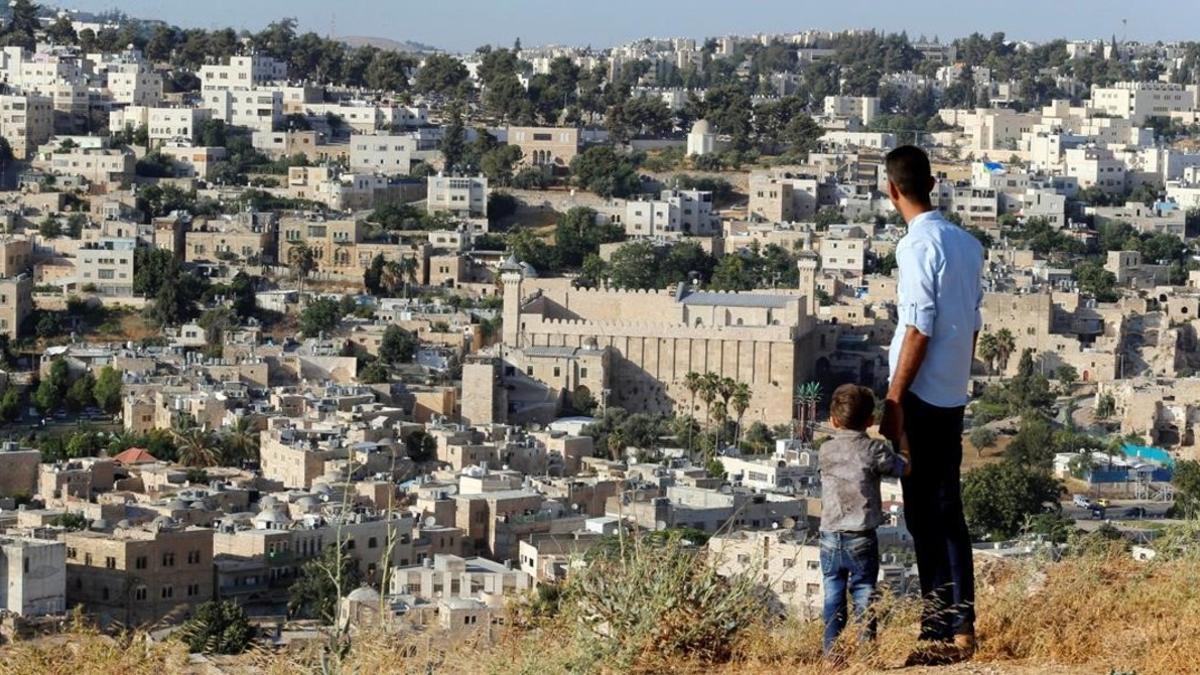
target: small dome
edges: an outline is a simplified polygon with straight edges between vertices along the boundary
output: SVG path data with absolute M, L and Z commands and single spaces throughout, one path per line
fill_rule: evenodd
M 268 495 L 262 497 L 259 501 L 259 506 L 261 510 L 274 509 L 277 505 L 277 500 L 272 496 Z
M 698 119 L 693 125 L 691 129 L 691 133 L 696 134 L 706 134 L 710 133 L 710 123 L 705 119 Z
M 313 496 L 306 496 L 296 500 L 296 506 L 307 509 L 316 508 L 320 506 L 320 500 Z
M 190 503 L 188 508 L 195 510 L 207 510 L 207 505 L 202 501 L 198 500 Z
M 118 529 L 128 529 L 132 527 L 132 522 L 126 519 L 122 519 L 117 522 L 115 527 Z
M 380 600 L 379 593 L 369 586 L 362 586 L 347 594 L 347 600 L 351 602 L 366 604 L 377 604 Z
M 166 516 L 160 515 L 152 520 L 152 525 L 156 527 L 172 527 L 175 525 L 175 521 L 171 518 Z
M 178 511 L 187 510 L 189 507 L 187 503 L 180 499 L 174 499 L 169 501 L 168 501 L 165 507 L 171 511 Z
M 255 524 L 286 524 L 291 522 L 290 517 L 283 512 L 275 509 L 264 509 L 252 519 Z

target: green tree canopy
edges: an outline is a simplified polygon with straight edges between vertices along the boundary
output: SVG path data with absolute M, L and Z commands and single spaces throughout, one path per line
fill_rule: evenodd
M 1020 533 L 1028 517 L 1043 513 L 1046 503 L 1057 503 L 1062 487 L 1047 470 L 1024 466 L 1012 461 L 1004 461 L 971 470 L 965 474 L 963 482 L 963 506 L 968 525 L 976 537 L 989 536 L 1000 539 L 1013 537 Z

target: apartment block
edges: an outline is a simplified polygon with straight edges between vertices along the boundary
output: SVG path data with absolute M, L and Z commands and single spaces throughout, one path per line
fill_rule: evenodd
M 780 604 L 802 616 L 817 617 L 823 604 L 823 577 L 820 565 L 820 546 L 814 541 L 807 541 L 793 532 L 784 530 L 768 531 L 738 531 L 716 535 L 709 540 L 708 554 L 718 573 L 724 576 L 751 573 L 771 590 Z
M 625 228 L 627 235 L 637 237 L 707 236 L 720 231 L 720 219 L 713 212 L 712 192 L 697 190 L 663 190 L 658 199 L 646 201 L 630 201 L 626 203 Z
M 32 617 L 62 614 L 66 607 L 66 588 L 65 545 L 59 541 L 22 537 L 0 536 L 0 608 L 24 617 Z
M 33 309 L 32 292 L 33 284 L 32 277 L 27 274 L 20 274 L 14 277 L 0 278 L 0 333 L 7 335 L 12 339 L 18 339 L 22 334 L 22 327 L 26 319 L 31 313 Z
M 412 161 L 418 143 L 414 137 L 406 135 L 374 134 L 354 134 L 350 140 L 349 166 L 352 171 L 365 171 L 391 175 L 396 174 L 408 175 Z
M 58 150 L 33 162 L 35 167 L 43 168 L 61 176 L 77 176 L 97 185 L 115 185 L 133 177 L 135 166 L 134 155 L 121 149 L 76 149 L 68 151 Z
M 260 87 L 245 89 L 204 89 L 202 107 L 211 112 L 213 118 L 222 120 L 232 126 L 248 128 L 253 131 L 266 132 L 272 131 L 283 121 L 283 97 L 281 91 Z
M 427 209 L 429 213 L 445 211 L 462 218 L 487 218 L 488 180 L 483 176 L 472 177 L 438 176 L 427 177 Z
M 1196 110 L 1195 91 L 1178 84 L 1163 82 L 1118 82 L 1109 87 L 1092 86 L 1090 105 L 1110 115 L 1127 119 L 1135 124 L 1141 124 L 1151 117 L 1169 117 L 1171 112 L 1183 112 Z
M 96 292 L 106 296 L 127 297 L 133 295 L 134 266 L 136 239 L 117 239 L 113 238 L 86 245 L 78 250 L 76 261 L 77 281 L 79 288 L 94 287 Z
M 815 175 L 783 170 L 767 170 L 765 171 L 751 171 L 749 179 L 749 204 L 748 211 L 751 217 L 772 223 L 805 221 L 811 219 L 818 210 L 820 198 L 819 190 L 820 182 Z
M 824 100 L 824 114 L 829 117 L 846 118 L 855 118 L 864 126 L 868 126 L 879 113 L 879 98 L 869 96 L 826 96 Z
M 91 531 L 69 532 L 62 536 L 66 548 L 67 606 L 81 605 L 84 612 L 97 618 L 102 625 L 118 622 L 126 626 L 136 626 L 156 622 L 170 615 L 177 620 L 186 618 L 197 606 L 213 598 L 213 530 L 178 526 L 163 516 L 148 526 L 123 526 L 120 522 L 112 532 Z
M 110 131 L 135 130 L 140 127 L 146 127 L 149 141 L 153 147 L 172 141 L 192 142 L 196 139 L 202 123 L 212 117 L 212 111 L 204 108 L 172 107 L 160 107 L 136 105 L 116 109 L 110 113 L 109 124 Z
M 141 106 L 158 106 L 163 98 L 163 77 L 146 63 L 126 63 L 117 65 L 110 65 L 107 70 L 107 91 L 112 100 L 116 103 Z
M 36 94 L 9 94 L 0 96 L 0 136 L 7 140 L 16 159 L 29 159 L 39 146 L 48 141 L 54 130 L 54 113 L 51 99 L 45 96 Z
M 554 170 L 566 169 L 580 150 L 580 137 L 578 129 L 557 127 L 511 127 L 507 129 L 506 142 L 510 145 L 515 145 L 521 149 L 524 164 Z
M 230 56 L 225 64 L 207 64 L 202 66 L 197 73 L 204 90 L 221 89 L 244 89 L 287 79 L 287 63 L 268 56 L 256 54 L 249 56 Z

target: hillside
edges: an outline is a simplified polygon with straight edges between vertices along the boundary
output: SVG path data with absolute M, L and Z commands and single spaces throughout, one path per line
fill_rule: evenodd
M 342 36 L 338 39 L 353 48 L 371 46 L 381 50 L 418 53 L 429 53 L 439 51 L 436 47 L 421 43 L 410 41 L 399 41 L 387 38 L 363 36 Z
M 284 654 L 259 647 L 238 657 L 188 658 L 178 642 L 148 644 L 140 634 L 109 638 L 78 628 L 68 636 L 17 644 L 0 650 L 0 673 L 305 672 L 402 673 L 577 673 L 648 672 L 748 674 L 770 672 L 807 673 L 835 672 L 820 659 L 820 622 L 771 621 L 747 583 L 714 579 L 690 553 L 669 545 L 658 548 L 642 547 L 578 574 L 559 597 L 548 593 L 516 607 L 502 633 L 492 645 L 460 638 L 446 647 L 423 637 L 412 639 L 370 632 L 356 634 L 344 656 L 321 656 L 321 644 Z M 1190 651 L 1200 627 L 1200 559 L 1193 556 L 1137 562 L 1121 546 L 1083 538 L 1062 562 L 1038 559 L 983 563 L 978 584 L 980 650 L 971 662 L 940 668 L 902 668 L 905 657 L 913 647 L 917 608 L 911 599 L 884 598 L 879 642 L 874 649 L 849 649 L 843 672 L 1024 674 L 1041 673 L 1135 673 L 1146 675 L 1198 672 Z

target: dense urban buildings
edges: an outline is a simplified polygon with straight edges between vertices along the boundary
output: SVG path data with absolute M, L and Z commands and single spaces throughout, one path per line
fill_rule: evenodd
M 1076 40 L 1038 43 L 975 35 L 950 41 L 863 30 L 640 40 L 607 48 L 515 45 L 460 54 L 353 47 L 279 22 L 259 32 L 183 31 L 156 21 L 42 8 L 14 0 L 0 32 L 0 486 L 0 601 L 6 633 L 36 632 L 75 609 L 105 629 L 178 627 L 216 606 L 242 608 L 269 634 L 317 626 L 487 638 L 513 600 L 559 586 L 631 537 L 668 537 L 725 577 L 755 579 L 777 610 L 811 620 L 822 607 L 820 455 L 832 389 L 852 381 L 883 394 L 898 316 L 896 250 L 907 226 L 887 196 L 886 151 L 912 142 L 929 152 L 937 179 L 930 202 L 984 244 L 982 324 L 972 369 L 964 490 L 971 533 L 991 557 L 1018 555 L 1109 519 L 1113 534 L 1144 544 L 1200 502 L 1194 482 L 1200 393 L 1200 150 L 1200 58 L 1195 44 Z M 899 483 L 884 481 L 880 580 L 903 596 L 916 576 Z

